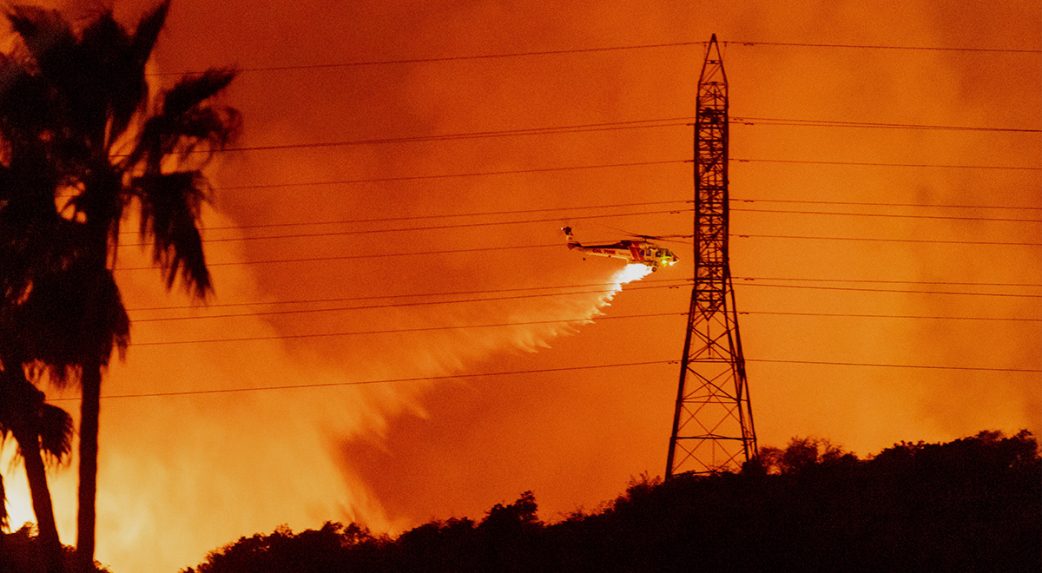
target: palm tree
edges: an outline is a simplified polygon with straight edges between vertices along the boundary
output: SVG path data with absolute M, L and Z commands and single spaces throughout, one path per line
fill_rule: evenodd
M 73 426 L 71 417 L 62 408 L 44 402 L 44 395 L 29 382 L 20 370 L 16 371 L 5 370 L 0 373 L 0 437 L 13 436 L 24 463 L 38 529 L 38 537 L 46 563 L 46 570 L 50 573 L 60 573 L 65 570 L 63 550 L 58 535 L 46 476 L 45 461 L 61 462 L 71 451 Z
M 27 165 L 49 164 L 39 185 L 5 187 L 0 168 L 0 205 L 15 213 L 20 233 L 8 241 L 13 246 L 12 292 L 29 293 L 22 298 L 7 295 L 10 319 L 20 327 L 32 325 L 18 349 L 25 362 L 49 373 L 56 381 L 77 380 L 82 390 L 79 456 L 79 505 L 77 547 L 80 563 L 86 570 L 93 563 L 96 483 L 101 380 L 114 349 L 126 350 L 130 327 L 113 274 L 122 221 L 136 209 L 140 235 L 151 243 L 151 253 L 169 289 L 179 280 L 191 295 L 204 299 L 212 289 L 198 226 L 201 206 L 210 191 L 203 170 L 215 152 L 224 148 L 239 131 L 239 113 L 211 101 L 229 85 L 235 74 L 232 70 L 212 70 L 182 78 L 170 88 L 150 96 L 145 67 L 170 8 L 166 0 L 143 16 L 132 32 L 116 21 L 108 9 L 77 30 L 58 11 L 16 5 L 5 13 L 20 41 L 20 51 L 3 62 L 8 69 L 0 72 L 0 132 L 11 150 L 25 149 Z M 24 182 L 13 155 L 7 169 L 15 182 Z M 54 206 L 66 195 L 62 209 Z
M 2 540 L 5 532 L 9 530 L 9 516 L 6 504 L 6 492 L 3 481 L 3 476 L 0 474 L 0 546 L 2 546 Z

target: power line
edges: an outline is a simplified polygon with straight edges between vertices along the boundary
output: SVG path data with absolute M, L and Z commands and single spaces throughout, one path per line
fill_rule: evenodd
M 239 242 L 261 240 L 332 237 L 401 232 L 412 232 L 552 222 L 561 221 L 561 217 L 502 221 L 478 222 L 392 228 L 301 233 L 215 238 L 204 238 L 203 243 Z M 760 213 L 812 215 L 817 216 L 843 216 L 966 221 L 983 222 L 1009 222 L 1042 223 L 1042 219 L 1035 219 L 929 215 L 872 213 L 797 210 L 755 209 L 736 207 L 730 211 Z M 573 220 L 585 220 L 648 215 L 679 214 L 693 211 L 693 208 L 615 213 L 592 215 L 569 215 L 564 219 Z M 309 226 L 338 224 L 332 221 L 309 223 L 279 223 L 245 226 L 240 228 L 254 228 L 286 226 Z M 126 248 L 151 246 L 151 243 L 123 243 L 118 246 Z M 428 216 L 422 218 L 445 218 L 471 216 L 471 214 Z M 345 223 L 361 222 L 365 220 L 340 222 Z M 237 227 L 222 227 L 219 229 L 233 229 Z M 658 203 L 681 203 L 678 201 Z M 380 219 L 371 219 L 368 221 L 380 221 Z
M 894 284 L 938 285 L 955 286 L 977 286 L 1026 287 L 1042 288 L 1042 283 L 1004 282 L 981 282 L 947 281 L 911 280 L 882 279 L 838 278 L 826 278 L 786 277 L 746 276 L 733 276 L 734 280 L 750 281 L 769 280 L 805 282 L 822 282 Z
M 674 117 L 525 128 L 491 131 L 452 133 L 421 136 L 406 136 L 395 138 L 361 139 L 336 142 L 310 142 L 295 144 L 228 148 L 227 151 L 243 151 L 261 149 L 355 145 L 460 139 L 468 139 L 478 137 L 503 137 L 517 135 L 564 133 L 595 128 L 664 127 L 690 124 L 694 118 L 687 116 Z M 691 160 L 666 160 L 662 161 L 618 163 L 465 173 L 416 176 L 362 178 L 325 181 L 229 186 L 218 188 L 224 190 L 292 187 L 301 186 L 387 182 L 445 178 L 503 175 L 636 166 L 682 163 Z M 876 127 L 894 129 L 927 129 L 996 132 L 1023 132 L 1036 133 L 1042 130 L 1022 128 L 873 122 L 752 117 L 747 118 L 733 117 L 741 125 L 756 125 L 750 120 L 775 125 L 810 125 L 826 127 Z M 894 166 L 948 167 L 940 165 L 914 164 L 898 164 Z M 773 162 L 782 160 L 760 159 L 745 159 L 746 162 Z M 1004 169 L 1006 166 L 979 166 L 987 169 Z M 956 167 L 977 168 L 978 166 L 951 166 Z M 830 164 L 847 164 L 847 162 L 830 162 Z M 873 163 L 869 165 L 890 165 Z
M 745 158 L 732 158 L 732 160 L 741 163 L 770 163 L 777 164 L 810 165 L 856 166 L 873 167 L 929 168 L 956 169 L 1006 170 L 1042 171 L 1042 167 L 1034 166 L 986 165 L 945 164 L 911 163 L 866 162 L 844 161 L 804 160 L 782 159 Z
M 233 337 L 133 343 L 134 347 L 214 343 L 242 342 L 340 337 L 364 335 L 391 334 L 484 328 L 494 328 L 551 324 L 586 323 L 595 322 L 592 316 L 572 319 L 561 319 L 462 325 L 446 325 L 422 327 L 375 330 L 347 331 L 326 333 L 286 334 L 261 336 Z M 826 287 L 795 285 L 778 285 L 747 284 L 743 286 L 757 286 L 781 288 L 799 288 L 817 290 L 930 294 L 1042 298 L 1042 295 L 1003 293 L 986 293 L 935 291 L 915 291 L 891 289 L 873 289 L 842 287 Z M 652 313 L 629 315 L 610 315 L 595 317 L 599 320 L 628 319 L 670 316 L 680 316 L 685 313 Z M 270 314 L 296 314 L 308 311 L 274 311 Z M 227 318 L 226 317 L 188 317 L 191 318 Z M 233 316 L 252 316 L 247 314 L 239 314 Z M 256 313 L 260 315 L 269 313 Z
M 787 289 L 796 289 L 855 292 L 868 292 L 914 294 L 943 295 L 976 296 L 1019 298 L 1037 298 L 1042 299 L 1042 294 L 1005 293 L 985 292 L 953 291 L 934 291 L 894 289 L 824 286 L 768 284 L 743 282 L 736 285 L 744 287 L 763 287 Z
M 684 126 L 691 125 L 693 118 L 686 116 L 675 117 L 558 125 L 434 134 L 350 139 L 320 142 L 275 143 L 260 145 L 231 146 L 220 149 L 193 149 L 190 153 L 216 153 L 324 148 L 354 146 L 433 142 L 542 135 L 585 133 Z M 823 127 L 858 127 L 873 126 L 894 129 L 943 129 L 969 131 L 989 131 L 1004 132 L 1017 131 L 1033 133 L 1042 131 L 1025 128 L 1015 128 L 980 126 L 962 126 L 915 124 L 888 124 L 872 122 L 850 122 L 815 120 L 794 120 L 759 118 L 762 123 L 773 122 L 778 125 L 815 125 Z M 993 166 L 989 168 L 1010 168 L 1031 169 L 1031 167 L 1015 167 Z M 935 166 L 915 164 L 894 164 L 900 166 Z M 877 165 L 871 162 L 866 165 Z M 746 159 L 738 161 L 751 161 Z
M 958 366 L 911 364 L 844 362 L 800 360 L 764 359 L 747 358 L 746 361 L 755 362 L 785 364 L 815 365 L 859 367 L 884 368 L 915 369 L 990 372 L 1017 373 L 1042 373 L 1042 369 L 982 367 Z
M 578 220 L 662 214 L 676 214 L 693 211 L 693 208 L 615 213 L 592 215 L 569 215 L 561 217 L 500 221 L 449 224 L 445 225 L 307 233 L 219 238 L 205 238 L 204 243 L 234 242 L 269 239 L 345 236 L 361 234 L 422 231 L 489 226 L 551 222 L 563 219 Z M 646 205 L 691 204 L 691 200 L 677 200 L 568 207 L 503 211 L 467 212 L 463 213 L 398 217 L 285 222 L 207 227 L 203 230 L 231 230 L 282 227 L 299 227 L 406 221 L 415 220 L 443 219 L 543 212 L 552 212 L 615 208 Z M 732 206 L 731 211 L 763 213 L 854 216 L 975 221 L 1042 223 L 1042 219 L 1033 219 L 900 214 L 791 210 L 755 209 Z M 120 247 L 135 247 L 150 246 L 150 243 L 121 243 Z M 851 204 L 850 202 L 821 202 L 807 201 L 808 203 Z M 129 231 L 120 234 L 137 234 Z M 751 202 L 759 200 L 743 200 L 743 202 Z
M 316 298 L 283 300 L 208 304 L 205 308 L 284 305 L 295 304 L 332 303 L 371 300 L 444 296 L 460 296 L 484 294 L 498 294 L 502 293 L 576 288 L 613 287 L 619 283 L 613 282 L 578 284 L 503 288 L 493 289 L 461 290 L 418 293 L 408 293 L 373 295 L 349 297 Z M 199 309 L 198 305 L 177 305 L 175 306 L 140 307 L 128 308 L 129 312 L 187 309 Z M 677 283 L 662 286 L 662 288 L 674 288 L 691 282 L 691 279 L 643 279 L 641 283 Z M 628 286 L 625 290 L 633 290 L 636 286 Z
M 419 135 L 384 138 L 365 138 L 325 142 L 308 142 L 229 147 L 215 152 L 263 151 L 304 148 L 313 148 L 446 141 L 537 135 L 581 133 L 664 127 L 673 127 L 691 125 L 695 118 L 688 116 L 602 122 L 467 132 L 453 132 L 441 134 Z M 796 126 L 836 127 L 868 127 L 894 129 L 945 130 L 987 132 L 1009 132 L 1042 133 L 1041 129 L 978 126 L 840 121 L 830 120 L 806 120 L 775 118 L 734 118 L 741 121 L 738 125 L 755 125 L 754 119 L 761 124 Z M 198 150 L 199 154 L 210 150 Z
M 193 316 L 164 317 L 156 318 L 134 319 L 134 324 L 141 323 L 177 321 L 269 316 L 276 315 L 294 315 L 314 313 L 366 310 L 448 304 L 483 302 L 589 294 L 607 293 L 611 291 L 576 291 L 471 299 L 440 301 L 425 301 L 406 303 L 313 309 L 302 309 Z M 765 311 L 742 311 L 738 314 L 763 315 L 862 318 L 915 319 L 973 321 L 1042 322 L 1042 318 L 1008 317 L 971 317 L 961 316 L 873 314 Z M 624 291 L 672 288 L 676 288 L 683 285 L 659 285 L 655 286 L 631 286 Z
M 673 200 L 669 201 L 650 201 L 623 203 L 583 205 L 568 207 L 538 208 L 510 210 L 486 211 L 407 216 L 375 218 L 346 219 L 251 224 L 220 226 L 208 226 L 203 230 L 233 230 L 259 228 L 302 226 L 337 225 L 365 223 L 377 223 L 422 220 L 471 217 L 482 216 L 493 216 L 547 212 L 588 210 L 675 204 L 691 204 L 693 200 Z M 127 234 L 136 234 L 136 232 L 127 232 Z
M 851 128 L 889 129 L 987 132 L 1032 133 L 1042 133 L 1042 129 L 1003 127 L 972 126 L 937 124 L 927 124 L 884 122 L 845 121 L 835 120 L 796 119 L 786 118 L 749 117 L 732 116 L 728 118 L 736 125 L 759 126 L 757 125 L 775 126 L 804 127 Z
M 732 235 L 738 238 L 759 238 L 805 240 L 843 241 L 866 242 L 878 242 L 924 244 L 967 245 L 1014 246 L 1022 246 L 1033 247 L 1042 246 L 1042 242 L 1014 242 L 958 240 L 924 239 L 906 239 L 884 238 L 837 236 L 818 236 L 771 234 L 743 234 Z
M 912 319 L 921 320 L 981 321 L 1012 322 L 1023 322 L 1042 323 L 1042 318 L 1008 317 L 982 317 L 926 315 L 871 314 L 847 313 L 796 312 L 778 311 L 739 311 L 739 314 L 744 315 L 789 316 L 854 318 Z
M 576 289 L 602 287 L 598 290 L 572 291 L 522 295 L 516 298 L 530 298 L 546 296 L 563 296 L 609 292 L 618 283 L 612 282 L 596 283 L 447 291 L 374 295 L 347 297 L 317 298 L 209 304 L 205 308 L 219 308 L 339 303 L 409 298 L 488 295 L 545 290 Z M 931 285 L 993 287 L 1019 287 L 1042 288 L 1042 283 L 927 281 L 880 279 L 778 277 L 733 276 L 736 281 L 758 281 L 763 280 L 807 282 Z M 413 303 L 343 307 L 328 309 L 304 309 L 299 311 L 247 313 L 182 317 L 164 317 L 152 319 L 135 319 L 134 323 L 143 322 L 158 322 L 172 320 L 220 318 L 242 316 L 255 316 L 271 314 L 287 314 L 359 309 L 363 310 L 401 306 L 508 300 L 516 297 L 504 296 Z M 671 289 L 689 285 L 692 279 L 643 279 L 642 284 L 625 286 L 624 292 L 649 289 Z M 143 312 L 165 310 L 184 310 L 201 308 L 193 305 L 173 305 L 167 306 L 128 308 L 128 312 Z
M 208 239 L 203 239 L 203 243 L 237 242 L 256 240 L 323 237 L 362 235 L 396 232 L 409 232 L 469 228 L 492 226 L 554 222 L 560 221 L 561 217 L 530 219 L 507 221 L 462 223 L 400 228 L 339 231 L 258 236 L 232 237 Z M 694 211 L 690 209 L 683 209 L 648 211 L 594 215 L 568 216 L 569 220 L 583 220 L 661 214 L 677 214 Z M 123 247 L 136 247 L 151 246 L 151 243 L 131 243 L 119 245 Z
M 353 68 L 392 65 L 399 65 L 506 59 L 539 56 L 548 56 L 597 53 L 677 47 L 700 46 L 706 45 L 706 41 L 677 41 L 672 42 L 633 44 L 594 47 L 520 51 L 495 53 L 414 57 L 387 59 L 357 60 L 353 61 L 305 64 L 295 64 L 264 66 L 246 66 L 236 70 L 242 73 L 273 72 Z M 199 72 L 159 72 L 152 75 L 168 76 L 201 73 Z
M 390 334 L 476 328 L 505 327 L 576 322 L 593 322 L 593 317 L 581 318 L 469 325 L 437 326 L 412 328 L 287 335 L 146 342 L 132 344 L 136 346 L 151 346 L 205 343 L 216 343 L 352 336 L 359 335 Z M 155 322 L 288 315 L 355 310 L 363 310 L 441 304 L 468 303 L 571 295 L 578 294 L 598 294 L 606 291 L 583 291 L 579 292 L 518 295 L 505 297 L 447 301 L 431 301 L 320 309 L 304 309 L 187 317 L 167 317 L 134 320 L 136 322 Z M 1042 295 L 1007 293 L 986 293 L 955 291 L 928 291 L 791 285 L 752 284 L 742 283 L 747 286 L 864 292 L 906 293 L 1035 298 L 1042 298 Z M 752 314 L 763 314 L 889 318 L 905 318 L 971 320 L 1009 320 L 1042 321 L 1042 319 L 1009 319 L 986 317 L 950 317 L 934 316 L 795 313 L 749 312 Z M 597 320 L 640 318 L 682 315 L 684 313 L 652 313 L 635 315 L 599 316 Z M 671 286 L 634 286 L 627 290 L 643 290 Z
M 193 390 L 124 394 L 112 394 L 102 395 L 101 399 L 115 399 L 217 394 L 300 389 L 313 389 L 378 384 L 429 381 L 438 381 L 470 378 L 507 376 L 618 368 L 673 364 L 679 364 L 675 359 L 650 361 L 588 365 L 579 366 L 476 373 L 467 373 L 451 375 L 407 377 L 363 380 L 326 383 L 317 383 L 230 388 L 222 389 Z M 50 399 L 51 402 L 78 401 L 78 397 Z
M 654 125 L 602 128 L 582 130 L 571 130 L 535 131 L 523 133 L 485 135 L 462 137 L 468 134 L 449 134 L 441 136 L 427 136 L 322 142 L 315 142 L 229 147 L 219 150 L 195 150 L 191 153 L 266 151 L 296 149 L 308 149 L 381 144 L 469 139 L 515 135 L 532 135 L 589 132 L 658 127 L 668 127 L 668 124 Z M 844 161 L 806 160 L 751 158 L 732 158 L 732 160 L 741 163 L 795 164 L 851 166 L 962 169 L 1042 171 L 1042 167 L 1030 166 L 963 164 L 901 163 Z M 419 177 L 364 179 L 352 181 L 362 183 L 392 180 L 411 180 L 432 178 L 432 177 Z M 553 171 L 556 169 L 547 169 L 541 171 Z M 433 177 L 441 179 L 446 176 Z
M 266 184 L 252 184 L 220 187 L 215 190 L 224 191 L 255 189 L 264 189 L 339 185 L 430 180 L 525 174 L 560 172 L 614 168 L 636 167 L 662 165 L 690 163 L 690 160 L 669 160 L 609 163 L 554 167 L 504 170 L 411 176 L 381 177 L 346 179 Z
M 561 243 L 499 246 L 404 252 L 385 252 L 377 254 L 343 255 L 307 257 L 292 257 L 243 261 L 227 261 L 206 263 L 208 267 L 238 266 L 315 262 L 324 262 L 381 258 L 393 258 L 411 256 L 458 254 L 562 247 Z M 954 240 L 902 239 L 830 236 L 809 236 L 752 234 L 732 235 L 738 238 L 770 238 L 839 241 L 878 241 L 882 242 L 943 244 L 964 245 L 1029 246 L 1042 246 L 1042 243 L 1026 242 L 1001 242 Z M 149 271 L 160 270 L 157 265 L 131 267 L 116 267 L 116 272 Z
M 278 72 L 312 70 L 326 70 L 394 65 L 400 65 L 507 59 L 544 56 L 572 55 L 682 47 L 705 46 L 706 41 L 673 41 L 668 42 L 611 45 L 607 46 L 514 51 L 507 52 L 451 55 L 360 60 L 340 62 L 288 64 L 282 65 L 258 65 L 246 66 L 236 69 L 241 73 Z M 1017 48 L 912 46 L 867 44 L 810 43 L 757 41 L 723 41 L 724 46 L 734 45 L 744 47 L 798 47 L 844 49 L 984 53 L 1035 54 L 1042 53 L 1042 50 L 1030 48 Z M 201 73 L 200 71 L 179 71 L 175 72 L 153 72 L 148 75 L 161 76 L 176 76 Z
M 326 256 L 308 257 L 296 257 L 242 261 L 211 262 L 207 263 L 208 267 L 236 266 L 268 264 L 274 264 L 312 262 L 323 262 L 378 258 L 391 258 L 407 256 L 418 256 L 452 254 L 543 248 L 560 247 L 562 243 L 553 243 L 551 244 L 507 246 L 481 247 L 462 249 L 449 249 L 407 252 L 386 252 L 378 254 Z M 115 268 L 115 270 L 125 272 L 151 270 L 160 270 L 159 266 L 151 265 L 147 266 Z
M 1042 223 L 1042 219 L 1002 218 L 971 216 L 906 214 L 878 213 L 866 213 L 823 211 L 770 209 L 758 209 L 739 207 L 730 208 L 731 211 L 780 214 L 825 215 L 894 218 L 970 221 L 1011 222 Z
M 428 381 L 432 382 L 458 379 L 494 377 L 620 368 L 678 364 L 678 360 L 655 360 L 651 361 L 616 363 L 565 367 L 470 373 L 450 375 L 390 378 L 321 383 L 315 383 L 175 391 L 116 394 L 105 394 L 100 397 L 107 400 L 158 397 L 167 397 L 289 390 L 300 389 L 315 389 L 380 384 L 386 384 Z M 965 371 L 1013 373 L 1042 373 L 1041 369 L 1029 369 L 928 365 L 849 362 L 793 360 L 745 358 L 747 362 L 855 367 Z M 64 402 L 79 401 L 78 397 L 53 398 L 50 402 Z
M 276 310 L 241 313 L 216 314 L 197 316 L 184 316 L 145 318 L 133 319 L 134 323 L 162 322 L 249 317 L 291 315 L 349 311 L 356 310 L 367 310 L 437 305 L 489 302 L 565 296 L 587 294 L 611 294 L 611 290 L 602 289 L 598 290 L 590 290 L 543 293 L 436 301 L 421 301 L 335 307 L 331 308 Z M 673 288 L 681 285 L 641 285 L 631 286 L 625 289 L 626 291 Z
M 488 298 L 441 301 L 427 301 L 379 305 L 274 311 L 197 316 L 189 316 L 134 319 L 135 324 L 139 323 L 253 317 L 277 315 L 296 315 L 301 314 L 375 309 L 447 304 L 483 302 L 533 298 L 566 296 L 570 295 L 607 293 L 603 291 L 582 291 L 538 294 Z M 1010 317 L 984 317 L 921 315 L 875 314 L 769 311 L 740 311 L 739 314 L 780 316 L 795 316 L 861 318 L 909 319 L 930 320 L 981 321 L 1013 322 L 1042 322 L 1042 318 Z M 638 286 L 626 288 L 626 292 L 651 289 L 676 288 L 682 285 L 661 285 L 659 286 Z
M 570 319 L 560 319 L 480 324 L 439 326 L 377 330 L 347 331 L 324 333 L 287 334 L 259 336 L 162 341 L 156 341 L 130 344 L 135 347 L 240 342 L 344 337 L 362 335 L 391 334 L 398 334 L 447 330 L 461 330 L 483 328 L 495 328 L 538 325 L 579 323 L 586 324 L 592 323 L 596 320 L 603 320 L 645 318 L 671 316 L 681 316 L 687 313 L 653 313 L 629 315 L 610 315 Z
M 393 217 L 286 222 L 217 226 L 207 226 L 203 230 L 235 230 L 259 228 L 310 226 L 391 222 L 503 215 L 586 210 L 677 204 L 692 204 L 693 200 L 669 200 L 667 201 L 650 201 L 543 208 L 512 210 L 465 212 Z M 756 203 L 813 204 L 859 206 L 974 209 L 1017 210 L 1027 210 L 1042 211 L 1042 207 L 1026 206 L 1010 206 L 970 204 L 906 203 L 820 200 L 776 199 L 755 197 L 745 198 L 731 198 L 731 203 Z M 137 231 L 127 231 L 120 233 L 126 235 L 136 235 Z
M 440 174 L 342 179 L 264 184 L 249 184 L 217 187 L 216 191 L 231 191 L 257 189 L 276 189 L 298 187 L 313 187 L 393 182 L 401 182 L 512 175 L 563 172 L 604 169 L 683 164 L 692 163 L 689 159 L 668 160 L 593 164 L 553 167 Z M 764 163 L 787 162 L 782 160 L 747 158 L 741 161 L 748 163 Z M 1006 169 L 1001 166 L 988 166 L 962 165 L 953 168 Z M 890 164 L 878 163 L 871 165 L 879 166 L 908 167 L 908 164 Z M 865 165 L 862 163 L 829 162 L 830 165 Z M 914 166 L 944 168 L 949 166 L 945 165 L 922 164 Z M 798 161 L 799 164 L 816 164 L 811 161 Z M 1004 208 L 985 206 L 981 208 Z M 1020 169 L 1015 166 L 1010 169 Z M 766 202 L 768 199 L 759 199 Z
M 1018 206 L 983 204 L 957 204 L 923 203 L 878 202 L 860 201 L 813 200 L 803 199 L 782 199 L 755 197 L 731 197 L 731 203 L 754 203 L 759 202 L 774 203 L 816 204 L 862 206 L 901 207 L 924 208 L 984 209 L 1009 210 L 1033 210 L 1042 211 L 1042 207 L 1030 206 Z
M 217 308 L 303 304 L 336 303 L 424 297 L 466 296 L 489 294 L 500 294 L 532 291 L 589 288 L 603 287 L 608 288 L 616 286 L 616 282 L 590 283 L 483 289 L 387 294 L 344 297 L 312 298 L 207 304 L 204 308 L 197 305 L 176 305 L 128 308 L 128 312 L 138 312 L 208 308 Z M 1017 287 L 1042 288 L 1042 283 L 1006 282 L 971 282 L 846 278 L 734 276 L 733 280 L 744 281 L 754 281 L 765 280 L 803 282 L 856 283 L 930 285 L 992 287 Z M 626 291 L 642 288 L 650 288 L 647 283 L 654 283 L 657 288 L 676 288 L 690 284 L 693 279 L 664 279 L 644 278 L 639 285 L 630 285 L 625 287 Z
M 614 131 L 682 126 L 687 125 L 687 121 L 659 123 L 644 123 L 648 120 L 613 122 L 499 130 L 491 131 L 461 132 L 415 136 L 409 136 L 355 139 L 321 142 L 309 142 L 240 146 L 231 146 L 220 149 L 198 149 L 190 153 L 221 153 L 255 151 L 274 151 L 290 149 L 309 149 L 354 146 L 433 142 L 541 135 L 564 134 Z
M 750 41 L 739 40 L 722 42 L 726 46 L 733 45 L 747 47 L 769 46 L 776 47 L 799 47 L 822 48 L 912 51 L 955 52 L 982 53 L 1006 53 L 1029 54 L 1042 54 L 1042 49 L 1024 48 L 959 47 L 918 46 L 896 45 L 864 44 L 824 43 Z

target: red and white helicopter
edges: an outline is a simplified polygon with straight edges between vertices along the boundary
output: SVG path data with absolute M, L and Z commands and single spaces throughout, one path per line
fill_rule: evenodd
M 562 227 L 567 239 L 567 247 L 571 250 L 577 250 L 590 255 L 620 259 L 630 263 L 643 264 L 655 271 L 661 266 L 674 266 L 679 259 L 673 252 L 650 241 L 658 237 L 643 235 L 637 235 L 638 239 L 625 239 L 611 244 L 585 245 L 580 243 L 574 239 L 571 227 Z

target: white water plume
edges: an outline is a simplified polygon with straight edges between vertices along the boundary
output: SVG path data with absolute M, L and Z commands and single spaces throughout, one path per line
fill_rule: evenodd
M 537 352 L 559 337 L 571 335 L 601 315 L 624 286 L 651 273 L 645 265 L 628 265 L 607 279 L 605 291 L 476 304 L 384 309 L 333 322 L 343 331 L 378 323 L 405 330 L 436 326 L 435 330 L 363 336 L 321 338 L 305 343 L 277 339 L 280 329 L 257 316 L 236 319 L 234 333 L 277 338 L 249 343 L 218 343 L 130 348 L 128 363 L 114 366 L 105 383 L 104 395 L 190 390 L 228 392 L 174 397 L 147 397 L 103 401 L 98 503 L 98 558 L 118 571 L 173 570 L 200 561 L 206 552 L 247 534 L 268 531 L 283 523 L 295 528 L 315 527 L 325 520 L 360 521 L 378 531 L 397 528 L 369 487 L 336 459 L 331 444 L 353 439 L 380 440 L 396 417 L 407 414 L 425 417 L 424 396 L 436 378 L 470 373 L 506 351 Z M 60 531 L 67 544 L 75 536 L 75 463 L 50 475 Z M 33 520 L 22 472 L 5 472 L 13 524 Z M 133 298 L 162 300 L 159 284 L 144 277 L 124 285 Z M 222 272 L 221 280 L 232 292 L 249 293 L 249 271 Z M 137 342 L 186 336 L 143 326 L 135 332 Z M 322 388 L 306 386 L 401 379 L 419 381 Z M 510 326 L 468 329 L 465 325 L 489 323 L 489 316 L 505 317 Z M 305 386 L 301 388 L 242 392 L 236 389 Z M 223 325 L 214 332 L 213 338 L 230 336 Z M 312 320 L 308 327 L 317 330 L 327 325 Z M 72 413 L 77 410 L 75 401 L 64 404 Z

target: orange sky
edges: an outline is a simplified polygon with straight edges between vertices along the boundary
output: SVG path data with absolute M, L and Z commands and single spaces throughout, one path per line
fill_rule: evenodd
M 380 531 L 411 526 L 433 517 L 478 516 L 491 505 L 534 489 L 545 518 L 596 505 L 622 491 L 630 477 L 662 474 L 679 366 L 653 366 L 229 394 L 110 399 L 102 404 L 98 558 L 118 571 L 169 570 L 199 562 L 210 548 L 283 523 L 302 529 L 329 519 L 363 521 Z M 816 434 L 864 455 L 903 439 L 946 440 L 988 428 L 1042 430 L 1039 374 L 800 365 L 755 360 L 783 360 L 1041 369 L 1040 322 L 764 315 L 768 312 L 1039 318 L 1042 287 L 950 285 L 926 283 L 1042 283 L 1042 247 L 733 237 L 730 260 L 734 276 L 915 282 L 736 281 L 753 408 L 761 445 L 783 445 L 790 437 Z M 659 210 L 663 206 L 587 209 L 589 205 L 691 200 L 691 165 L 673 164 L 356 184 L 220 189 L 205 222 L 210 227 L 564 208 L 561 212 L 295 227 L 211 229 L 209 239 L 536 219 L 550 221 L 434 230 L 210 243 L 211 263 L 357 255 L 371 258 L 213 267 L 219 304 L 605 283 L 622 265 L 566 251 L 559 227 L 570 222 L 580 239 L 618 239 L 618 229 L 657 234 L 691 233 L 690 212 L 580 219 L 589 215 Z M 154 69 L 173 72 L 230 64 L 250 68 L 708 40 L 714 31 L 721 40 L 1040 49 L 1042 14 L 1038 1 L 1013 2 L 581 2 L 565 10 L 547 3 L 326 1 L 268 2 L 176 0 Z M 692 276 L 690 246 L 672 245 L 683 261 L 620 293 L 595 323 L 574 327 L 553 324 L 286 339 L 279 336 L 574 319 L 596 313 L 599 294 L 392 307 L 404 298 L 350 302 L 384 307 L 365 310 L 158 322 L 142 319 L 186 315 L 184 310 L 134 311 L 134 343 L 251 337 L 267 340 L 131 347 L 127 362 L 112 369 L 104 395 L 313 384 L 680 359 L 689 288 L 645 288 Z M 703 47 L 694 46 L 426 63 L 244 72 L 226 98 L 246 117 L 243 145 L 256 146 L 515 129 L 691 116 Z M 732 158 L 855 162 L 1030 166 L 1034 171 L 732 162 L 731 189 L 733 208 L 1042 220 L 1042 136 L 1022 133 L 733 125 Z M 733 116 L 1042 129 L 1041 55 L 729 45 L 723 46 Z M 230 153 L 213 167 L 216 188 L 690 159 L 691 128 L 674 127 Z M 820 215 L 735 210 L 733 234 L 1038 243 L 1042 223 Z M 130 309 L 187 304 L 179 294 L 164 295 L 156 273 L 127 270 L 119 274 Z M 62 539 L 74 540 L 74 467 L 54 474 Z M 1022 209 L 903 208 L 766 202 L 791 200 L 1010 206 Z M 341 303 L 199 309 L 193 315 L 338 307 Z M 971 296 L 810 288 L 975 291 L 1029 296 Z M 383 254 L 520 245 L 530 248 L 400 257 Z M 116 3 L 121 17 L 135 19 L 146 2 Z M 15 518 L 29 518 L 25 500 L 14 493 Z M 134 248 L 127 248 L 120 267 L 141 266 Z

